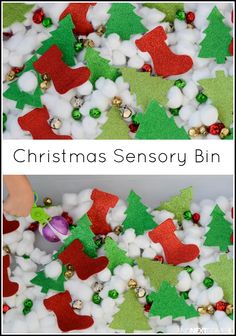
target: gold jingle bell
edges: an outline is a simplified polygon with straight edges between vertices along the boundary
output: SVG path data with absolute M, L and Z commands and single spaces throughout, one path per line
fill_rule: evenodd
M 16 77 L 16 73 L 12 70 L 10 70 L 7 74 L 5 79 L 7 80 L 5 81 L 11 81 Z
M 11 251 L 8 245 L 4 245 L 6 246 L 3 246 L 3 250 L 8 254 L 12 253 L 11 252 Z
M 233 313 L 233 305 L 232 304 L 228 304 L 226 307 L 226 314 L 229 315 Z
M 84 46 L 87 47 L 94 48 L 95 46 L 95 45 L 94 41 L 90 39 L 86 39 L 84 42 Z
M 74 300 L 72 303 L 72 308 L 74 309 L 81 310 L 83 307 L 83 302 L 80 300 Z
M 197 128 L 190 128 L 188 132 L 189 136 L 191 137 L 195 137 L 199 135 L 199 129 Z
M 46 73 L 44 73 L 44 75 L 43 73 L 41 77 L 43 81 L 50 81 L 51 79 L 51 77 Z
M 64 273 L 64 275 L 66 279 L 70 279 L 74 274 L 74 271 L 68 270 Z
M 44 205 L 47 207 L 51 206 L 52 204 L 52 199 L 48 197 L 45 197 L 43 200 Z
M 120 107 L 122 105 L 122 101 L 121 97 L 117 96 L 114 96 L 112 100 L 112 104 L 113 106 Z
M 62 124 L 62 121 L 58 118 L 52 118 L 49 122 L 50 126 L 52 129 L 56 129 L 56 130 L 61 128 Z
M 136 288 L 137 287 L 137 283 L 134 279 L 130 279 L 128 283 L 128 287 L 131 288 Z
M 66 267 L 67 271 L 71 271 L 74 272 L 74 268 L 71 264 L 67 264 Z
M 96 30 L 96 34 L 99 36 L 101 36 L 105 33 L 106 29 L 104 25 L 102 25 L 98 26 L 98 28 Z
M 116 235 L 120 235 L 123 229 L 124 228 L 120 225 L 119 225 L 114 228 L 114 232 Z
M 201 314 L 206 314 L 207 312 L 206 307 L 198 307 L 197 311 Z
M 228 135 L 229 135 L 230 132 L 228 128 L 223 128 L 220 133 L 220 138 L 222 138 L 222 139 L 226 137 Z
M 40 88 L 43 90 L 47 90 L 50 86 L 50 82 L 46 81 L 44 81 L 40 83 Z
M 211 315 L 213 315 L 215 311 L 213 306 L 212 305 L 208 305 L 206 308 L 206 312 Z
M 207 127 L 203 126 L 202 125 L 199 129 L 199 133 L 202 135 L 207 135 L 208 134 Z
M 135 290 L 136 294 L 138 298 L 143 298 L 146 294 L 146 290 L 145 289 L 141 287 L 137 287 Z

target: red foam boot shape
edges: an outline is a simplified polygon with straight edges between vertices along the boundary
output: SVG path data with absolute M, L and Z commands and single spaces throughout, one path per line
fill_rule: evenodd
M 7 220 L 5 216 L 3 214 L 3 234 L 7 234 L 16 231 L 19 226 L 19 222 L 17 220 L 13 220 L 11 221 Z
M 229 46 L 229 51 L 231 55 L 232 57 L 233 55 L 233 53 L 234 43 L 232 38 L 230 45 Z
M 89 7 L 92 6 L 96 5 L 96 3 L 70 3 L 66 9 L 64 10 L 60 16 L 59 20 L 62 20 L 67 14 L 71 14 L 72 20 L 75 26 L 74 31 L 75 34 L 80 35 L 86 35 L 86 36 L 94 31 L 93 27 L 91 23 L 87 21 L 87 18 L 86 18 Z
M 64 265 L 69 264 L 71 264 L 74 268 L 78 276 L 81 280 L 85 280 L 91 276 L 103 270 L 108 264 L 109 260 L 104 256 L 103 256 L 96 258 L 91 258 L 87 255 L 84 252 L 82 243 L 77 239 L 75 239 L 58 257 L 62 262 Z
M 153 230 L 149 232 L 149 236 L 151 240 L 155 243 L 160 243 L 163 247 L 166 260 L 168 264 L 178 265 L 179 264 L 189 262 L 197 258 L 200 252 L 198 246 L 191 244 L 184 244 L 179 240 L 175 234 L 176 228 L 172 220 L 173 219 L 168 219 L 162 223 Z
M 79 330 L 86 329 L 92 326 L 94 322 L 92 317 L 85 315 L 80 315 L 76 314 L 70 304 L 72 300 L 69 292 L 65 291 L 64 293 L 60 293 L 50 297 L 44 300 L 44 305 L 47 310 L 54 312 L 57 318 L 58 326 L 61 330 L 61 331 L 66 332 L 74 330 Z
M 193 64 L 192 57 L 185 55 L 178 55 L 173 53 L 170 49 L 165 42 L 167 36 L 163 28 L 164 27 L 159 26 L 154 29 L 143 36 L 139 39 L 135 41 L 138 48 L 143 52 L 148 52 L 152 59 L 154 66 L 155 71 L 157 75 L 165 77 L 173 75 L 177 75 L 182 74 L 188 71 L 192 68 Z
M 75 69 L 70 68 L 63 62 L 62 57 L 62 53 L 59 48 L 55 45 L 53 45 L 34 63 L 34 67 L 38 72 L 42 74 L 47 73 L 52 80 L 56 90 L 59 94 L 64 94 L 70 90 L 83 84 L 88 80 L 90 76 L 90 72 L 88 68 L 84 67 L 80 67 Z
M 19 287 L 18 283 L 14 282 L 13 282 L 9 279 L 8 270 L 8 269 L 10 265 L 10 257 L 9 255 L 5 255 L 3 258 L 3 297 L 9 297 L 13 295 L 18 291 Z
M 72 139 L 70 136 L 58 135 L 54 133 L 48 123 L 49 117 L 50 119 L 49 114 L 47 109 L 48 108 L 45 107 L 41 108 L 37 108 L 35 109 L 23 116 L 18 118 L 18 122 L 21 128 L 26 131 L 29 131 L 34 139 L 44 140 L 50 139 L 57 140 L 68 139 Z
M 92 193 L 91 198 L 93 200 L 93 204 L 87 214 L 89 218 L 92 223 L 91 229 L 94 233 L 94 234 L 98 235 L 100 234 L 105 235 L 112 231 L 112 230 L 109 224 L 107 223 L 106 218 L 109 209 L 115 207 L 115 206 L 119 199 L 117 196 L 101 191 L 97 189 L 94 189 Z

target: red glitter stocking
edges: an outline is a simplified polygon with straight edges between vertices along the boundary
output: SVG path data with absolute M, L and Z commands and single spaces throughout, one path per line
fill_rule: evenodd
M 88 22 L 86 17 L 89 7 L 92 6 L 96 5 L 96 3 L 70 3 L 60 16 L 59 20 L 62 20 L 67 14 L 71 14 L 72 20 L 75 26 L 74 30 L 75 34 L 80 35 L 86 35 L 86 36 L 94 31 L 93 27 L 90 22 Z
M 119 199 L 117 196 L 101 191 L 97 189 L 94 189 L 92 193 L 91 198 L 93 200 L 93 204 L 87 214 L 89 218 L 92 223 L 91 230 L 97 235 L 101 234 L 105 235 L 112 231 L 112 230 L 109 224 L 107 223 L 106 218 L 109 209 L 115 207 L 115 206 Z
M 177 55 L 172 52 L 165 42 L 167 36 L 162 26 L 159 26 L 147 33 L 139 39 L 135 41 L 138 48 L 143 52 L 148 52 L 150 55 L 154 64 L 155 71 L 157 75 L 165 77 L 173 75 L 177 75 L 182 74 L 190 70 L 193 66 L 193 62 L 190 56 L 184 55 Z
M 64 293 L 60 293 L 50 297 L 44 300 L 44 305 L 47 310 L 54 312 L 57 318 L 58 326 L 62 332 L 66 332 L 74 330 L 79 330 L 86 329 L 92 326 L 94 322 L 92 317 L 85 315 L 80 315 L 76 314 L 70 304 L 72 300 L 69 292 L 65 291 Z
M 107 266 L 109 261 L 108 260 L 105 256 L 103 256 L 96 258 L 91 258 L 87 255 L 84 252 L 82 243 L 77 239 L 75 239 L 69 246 L 65 248 L 65 249 L 58 257 L 62 262 L 64 265 L 69 264 L 73 266 L 78 276 L 81 280 L 85 280 L 91 276 L 103 270 Z
M 84 67 L 80 67 L 75 69 L 70 68 L 63 62 L 62 57 L 62 53 L 59 48 L 55 45 L 54 45 L 46 51 L 34 64 L 34 68 L 41 74 L 47 73 L 52 80 L 56 90 L 59 94 L 64 94 L 70 90 L 83 84 L 88 80 L 90 76 L 90 72 L 88 68 Z
M 176 228 L 172 220 L 173 219 L 168 219 L 162 223 L 153 230 L 148 233 L 151 240 L 155 243 L 160 243 L 163 247 L 166 260 L 168 264 L 178 265 L 179 264 L 189 262 L 197 258 L 200 252 L 198 246 L 193 244 L 184 244 L 179 240 L 175 234 Z
M 8 269 L 10 265 L 10 257 L 9 255 L 5 255 L 3 258 L 3 297 L 9 297 L 13 295 L 18 291 L 19 287 L 18 283 L 14 282 L 13 282 L 9 279 L 8 270 Z
M 49 115 L 46 107 L 42 107 L 44 108 L 37 108 L 35 109 L 23 116 L 18 118 L 18 122 L 21 128 L 26 131 L 29 131 L 34 139 L 46 139 L 44 140 L 51 139 L 56 140 L 67 139 L 71 139 L 71 137 L 70 136 L 58 135 L 54 133 L 48 123 Z

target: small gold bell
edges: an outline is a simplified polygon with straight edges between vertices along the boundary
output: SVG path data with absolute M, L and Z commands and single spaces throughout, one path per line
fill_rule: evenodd
M 72 308 L 74 309 L 81 310 L 83 306 L 83 302 L 80 300 L 76 300 L 72 302 Z
M 8 245 L 4 245 L 6 246 L 3 246 L 3 250 L 8 254 L 12 253 L 11 252 L 11 251 Z
M 213 315 L 215 311 L 213 306 L 212 305 L 208 305 L 206 308 L 206 312 L 211 315 Z
M 120 225 L 119 225 L 114 228 L 114 232 L 116 235 L 120 235 L 123 229 L 124 228 Z
M 84 42 L 84 46 L 87 47 L 89 47 L 94 48 L 95 46 L 95 45 L 94 41 L 90 39 L 86 39 Z
M 7 80 L 5 81 L 11 81 L 16 77 L 16 73 L 12 70 L 10 70 L 7 74 L 5 79 Z
M 40 88 L 43 90 L 47 90 L 50 86 L 50 82 L 46 81 L 44 81 L 40 83 Z
M 220 133 L 220 138 L 222 138 L 222 139 L 226 137 L 228 135 L 229 135 L 230 132 L 228 128 L 223 128 Z
M 206 314 L 207 312 L 206 307 L 198 307 L 197 311 L 201 314 Z
M 232 304 L 228 304 L 226 307 L 226 314 L 229 315 L 233 313 L 233 305 Z
M 203 126 L 202 125 L 199 129 L 199 133 L 203 135 L 207 135 L 208 134 L 207 127 Z
M 128 287 L 131 288 L 136 288 L 137 287 L 137 283 L 134 279 L 130 279 L 128 283 Z
M 146 294 L 146 290 L 145 289 L 141 287 L 137 287 L 135 290 L 137 297 L 140 298 L 144 297 Z
M 115 96 L 114 97 L 112 100 L 112 105 L 118 107 L 120 107 L 122 105 L 122 101 L 121 97 Z
M 43 73 L 41 77 L 43 81 L 50 81 L 51 79 L 51 77 L 46 73 L 44 73 L 44 75 Z
M 71 264 L 67 264 L 66 267 L 67 271 L 71 271 L 74 272 L 74 268 Z
M 67 270 L 64 274 L 64 275 L 66 279 L 70 279 L 74 274 L 74 272 L 73 271 Z
M 61 128 L 62 124 L 62 121 L 58 118 L 52 118 L 49 122 L 50 126 L 52 129 L 56 129 L 56 130 Z
M 48 197 L 44 197 L 46 198 L 43 198 L 43 202 L 46 207 L 48 207 L 52 205 L 52 199 Z
M 104 25 L 100 25 L 96 30 L 96 34 L 99 36 L 101 36 L 105 33 L 106 29 Z
M 192 29 L 194 28 L 194 25 L 190 23 L 188 25 L 187 23 L 187 28 Z
M 198 135 L 199 135 L 199 129 L 197 128 L 190 128 L 188 132 L 188 133 L 190 137 L 194 137 Z

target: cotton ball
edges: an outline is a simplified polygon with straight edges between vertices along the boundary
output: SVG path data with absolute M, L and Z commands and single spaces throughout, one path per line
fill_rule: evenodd
M 143 250 L 142 256 L 143 258 L 154 259 L 155 255 L 156 257 L 156 252 L 151 248 L 147 248 Z
M 170 218 L 173 219 L 175 215 L 174 214 L 170 212 L 165 210 L 160 210 L 162 211 L 156 211 L 152 213 L 155 217 L 155 220 L 159 223 L 161 223 Z
M 131 57 L 128 62 L 128 67 L 132 68 L 139 69 L 144 65 L 144 60 L 140 57 L 141 56 L 135 55 Z
M 129 243 L 128 252 L 129 257 L 133 258 L 141 256 L 140 255 L 140 250 L 138 246 L 134 243 L 131 243 L 130 245 Z
M 91 201 L 87 201 L 89 202 L 84 202 L 76 207 L 70 210 L 70 215 L 75 218 L 80 218 L 86 213 L 87 213 L 91 206 Z
M 31 53 L 37 46 L 36 42 L 37 42 L 36 36 L 34 35 L 30 35 L 26 37 L 25 37 L 21 44 L 18 46 L 17 51 L 19 54 L 23 55 L 27 55 Z
M 115 300 L 114 300 L 109 297 L 107 297 L 103 299 L 101 303 L 101 307 L 102 307 L 104 313 L 107 314 L 111 314 L 115 306 Z
M 205 105 L 204 107 L 200 109 L 200 115 L 201 121 L 204 125 L 209 126 L 215 123 L 218 119 L 218 113 L 217 109 L 213 106 L 209 105 Z
M 131 91 L 125 90 L 120 93 L 120 97 L 122 98 L 123 104 L 130 105 L 132 105 L 133 101 L 133 97 L 130 92 Z
M 39 320 L 37 314 L 33 311 L 29 312 L 26 316 L 26 320 L 29 331 L 32 332 L 38 331 L 39 327 L 40 327 L 39 322 Z
M 83 128 L 81 124 L 77 122 L 76 122 L 71 125 L 71 133 L 73 137 L 73 138 L 78 139 L 82 139 L 86 136 L 85 135 Z
M 22 269 L 22 270 L 26 272 L 33 271 L 31 272 L 36 272 L 37 268 L 37 266 L 33 261 L 29 259 L 25 259 L 21 257 L 16 257 L 16 261 Z
M 50 278 L 56 278 L 54 279 L 58 278 L 58 277 L 61 273 L 62 272 L 62 268 L 61 264 L 57 261 L 52 261 L 52 262 L 45 266 L 45 267 L 44 271 L 46 276 Z
M 50 255 L 45 255 L 41 257 L 40 262 L 40 264 L 44 265 L 48 264 L 51 260 L 51 255 L 49 254 Z
M 4 234 L 3 239 L 4 244 L 7 245 L 13 244 L 21 239 L 21 235 L 19 231 L 17 230 L 8 234 Z
M 162 255 L 163 251 L 162 245 L 158 243 L 155 243 L 151 242 L 151 248 L 155 251 L 157 255 Z
M 24 33 L 23 32 L 19 32 L 15 34 L 12 37 L 4 43 L 6 48 L 10 50 L 11 51 L 17 50 L 18 46 L 21 44 L 24 37 Z
M 114 50 L 112 56 L 112 64 L 116 66 L 124 66 L 126 63 L 126 58 L 124 54 L 123 56 L 123 53 L 118 50 Z
M 139 235 L 141 236 L 137 236 L 134 242 L 135 242 L 135 243 L 139 248 L 144 249 L 149 247 L 150 243 L 150 241 L 147 236 Z
M 130 243 L 134 241 L 136 237 L 135 234 L 135 230 L 131 228 L 132 229 L 129 229 L 125 230 L 124 234 L 122 235 L 123 241 L 127 242 L 125 243 Z
M 121 43 L 119 34 L 113 33 L 111 34 L 107 37 L 107 41 L 106 42 L 107 46 L 113 50 L 115 50 L 119 49 Z
M 130 58 L 135 56 L 137 52 L 136 46 L 130 41 L 123 41 L 122 40 L 121 45 L 119 50 L 123 53 L 122 54 Z
M 68 210 L 69 209 L 76 205 L 77 203 L 77 194 L 73 193 L 65 193 L 64 195 L 63 193 L 62 199 L 63 207 L 66 206 Z
M 103 316 L 103 311 L 101 307 L 95 304 L 92 305 L 91 314 L 95 320 L 96 322 L 96 319 L 101 319 Z
M 91 196 L 92 192 L 92 189 L 84 189 L 86 190 L 82 190 L 77 196 L 77 202 L 84 202 L 91 201 L 92 204 Z
M 183 96 L 180 89 L 178 87 L 174 86 L 168 91 L 168 107 L 173 108 L 177 108 L 181 106 L 183 101 Z
M 119 91 L 129 90 L 127 89 L 129 89 L 129 84 L 125 82 L 124 81 L 123 77 L 121 76 L 117 78 L 115 82 L 118 87 Z
M 19 334 L 20 333 L 28 333 L 28 327 L 26 321 L 25 321 L 21 319 L 14 319 L 14 323 L 12 323 L 12 327 L 11 332 Z
M 233 331 L 234 325 L 232 319 L 227 316 L 226 316 L 221 320 L 219 321 L 218 325 L 220 329 L 221 333 L 225 334 L 229 333 L 233 333 Z
M 209 330 L 210 334 L 212 334 L 219 333 L 220 331 L 216 322 L 211 319 L 204 323 L 202 325 L 203 330 L 207 331 L 206 332 L 207 334 Z
M 89 81 L 86 82 L 78 87 L 77 88 L 78 95 L 79 93 L 82 96 L 86 96 L 90 94 L 91 94 L 91 93 L 93 89 L 92 83 Z
M 195 111 L 197 112 L 192 113 L 189 119 L 189 126 L 192 127 L 200 127 L 202 125 L 202 121 L 201 114 L 200 115 L 199 111 Z
M 132 278 L 134 273 L 133 272 L 133 268 L 128 264 L 124 264 L 120 266 L 119 274 L 116 274 L 122 279 L 126 281 L 127 281 Z
M 88 39 L 93 41 L 96 48 L 100 46 L 101 44 L 101 37 L 95 32 L 90 33 L 88 36 L 87 34 L 87 39 Z
M 192 81 L 188 81 L 186 85 L 183 89 L 183 92 L 185 96 L 189 99 L 191 99 L 195 98 L 198 93 L 198 88 L 196 84 Z
M 219 196 L 216 200 L 216 202 L 221 209 L 225 212 L 229 210 L 230 205 L 228 200 L 227 198 L 223 196 Z
M 36 88 L 38 84 L 37 78 L 33 72 L 32 71 L 28 71 L 28 72 L 22 74 L 19 78 L 17 83 L 20 89 L 25 92 L 33 92 Z
M 196 110 L 194 106 L 192 105 L 184 105 L 186 106 L 182 106 L 179 112 L 179 116 L 182 120 L 187 121 L 190 117 Z
M 92 102 L 95 106 L 103 111 L 105 111 L 109 106 L 109 100 L 102 92 L 98 91 L 94 91 L 92 94 L 91 98 Z M 91 117 L 90 119 L 92 119 Z
M 97 130 L 97 121 L 94 119 L 89 117 L 85 117 L 82 122 L 82 126 L 83 126 L 86 137 L 86 138 L 90 139 L 95 137 Z M 91 157 L 94 155 L 90 155 L 90 159 L 91 161 Z
M 37 314 L 38 318 L 41 319 L 47 316 L 48 316 L 48 311 L 45 307 L 42 301 L 41 300 L 38 300 L 34 301 L 34 310 Z
M 181 42 L 178 43 L 175 48 L 176 52 L 176 53 L 180 54 L 184 54 L 190 56 L 191 58 L 195 58 L 196 50 L 196 48 L 194 44 L 186 40 L 183 40 L 182 38 Z
M 114 82 L 108 79 L 107 79 L 104 84 L 102 90 L 103 95 L 104 95 L 108 98 L 113 98 L 113 97 L 118 95 L 118 91 L 117 86 Z
M 191 289 L 190 290 L 188 294 L 189 298 L 189 299 L 195 302 L 197 299 L 200 293 L 200 290 L 196 287 Z
M 191 276 L 192 280 L 193 280 L 197 283 L 202 283 L 203 279 L 204 281 L 205 275 L 204 271 L 200 268 L 195 268 L 193 272 L 192 271 Z
M 179 273 L 178 278 L 178 284 L 176 286 L 177 289 L 182 292 L 185 291 L 189 290 L 191 287 L 191 279 L 187 271 L 183 271 Z
M 211 77 L 211 74 L 208 68 L 206 67 L 202 68 L 201 68 L 194 71 L 192 75 L 192 80 L 195 82 L 197 82 L 202 79 L 209 78 Z
M 180 21 L 182 20 L 175 19 L 174 22 L 175 31 L 182 31 L 186 29 L 187 27 L 187 23 L 184 21 Z
M 98 273 L 97 276 L 98 280 L 104 282 L 106 282 L 110 280 L 111 276 L 111 271 L 107 268 L 105 268 L 105 269 Z
M 93 294 L 93 292 L 91 288 L 84 282 L 79 281 L 77 280 L 71 279 L 65 282 L 65 289 L 66 289 L 75 297 L 83 301 L 90 301 Z
M 124 292 L 126 288 L 127 284 L 127 282 L 123 280 L 119 277 L 117 276 L 113 276 L 110 281 L 109 286 L 110 289 L 114 289 L 115 288 L 120 294 Z
M 180 332 L 180 328 L 177 323 L 173 323 L 173 324 L 166 327 L 166 332 L 172 334 L 179 334 Z
M 210 303 L 209 302 L 207 290 L 204 290 L 200 292 L 197 299 L 197 305 L 200 306 L 206 306 Z
M 222 300 L 224 295 L 223 292 L 222 288 L 217 286 L 213 286 L 215 287 L 210 288 L 207 290 L 208 298 L 210 303 L 215 304 L 217 302 Z
M 10 55 L 9 55 L 7 60 L 10 66 L 15 67 L 21 67 L 23 65 L 24 61 L 23 56 L 15 52 L 11 52 Z
M 172 324 L 172 318 L 170 317 L 165 317 L 161 319 L 158 315 L 156 318 L 157 325 L 160 326 L 167 326 Z
M 122 223 L 125 219 L 126 216 L 124 212 L 125 212 L 126 208 L 126 206 L 124 205 L 119 205 L 118 207 L 118 205 L 114 208 L 112 208 L 111 213 L 111 219 L 117 222 L 118 222 Z

